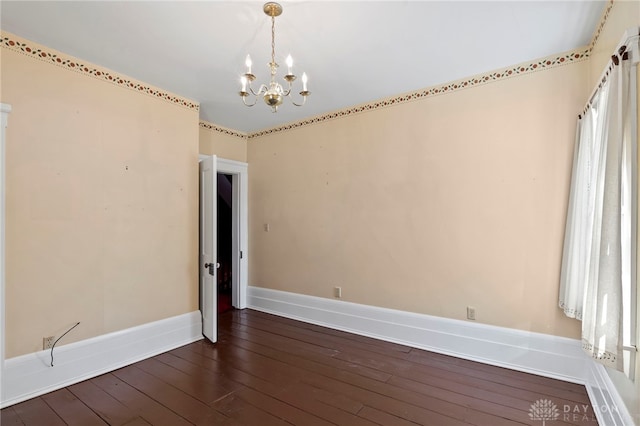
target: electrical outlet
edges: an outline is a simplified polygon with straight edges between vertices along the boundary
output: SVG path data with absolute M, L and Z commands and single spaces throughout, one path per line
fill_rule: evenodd
M 467 309 L 467 319 L 470 320 L 474 320 L 476 319 L 476 315 L 475 308 L 473 307 L 468 306 Z
M 52 348 L 55 341 L 55 336 L 49 336 L 47 337 L 43 337 L 43 350 L 46 350 Z
M 341 287 L 336 286 L 335 288 L 334 286 L 334 297 L 337 298 L 341 298 L 342 296 L 342 294 Z

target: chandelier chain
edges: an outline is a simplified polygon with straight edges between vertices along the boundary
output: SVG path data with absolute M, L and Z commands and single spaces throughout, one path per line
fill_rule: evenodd
M 272 26 L 271 30 L 272 40 L 271 46 L 272 52 L 272 63 L 275 64 L 275 17 L 273 16 L 271 16 L 272 22 Z

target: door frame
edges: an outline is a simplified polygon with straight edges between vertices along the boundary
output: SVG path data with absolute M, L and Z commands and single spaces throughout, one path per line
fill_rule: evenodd
M 10 104 L 0 103 L 0 334 L 0 407 L 4 406 L 5 384 L 5 376 L 4 372 L 5 366 L 5 329 L 6 325 L 5 316 L 5 219 L 5 186 L 6 180 L 5 139 L 5 130 L 8 124 L 8 116 L 12 109 Z
M 238 309 L 245 309 L 247 305 L 248 267 L 248 163 L 217 157 L 216 165 L 217 173 L 232 175 L 232 305 Z M 199 161 L 211 156 L 199 154 Z

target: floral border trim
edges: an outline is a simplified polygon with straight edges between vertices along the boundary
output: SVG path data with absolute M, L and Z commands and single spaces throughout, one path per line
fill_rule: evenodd
M 72 57 L 63 55 L 52 49 L 36 47 L 35 43 L 22 39 L 4 32 L 1 33 L 1 47 L 65 68 L 86 75 L 132 90 L 150 95 L 157 98 L 197 111 L 201 108 L 198 103 L 192 101 L 146 85 L 140 82 L 125 77 L 95 66 L 82 63 Z
M 226 128 L 201 120 L 199 123 L 199 127 L 212 131 L 217 132 L 236 137 L 241 138 L 246 140 L 248 136 L 247 134 L 242 132 Z
M 436 96 L 517 76 L 582 61 L 589 57 L 592 48 L 583 48 L 570 52 L 545 58 L 526 64 L 518 65 L 469 78 L 448 83 L 444 85 L 436 86 L 373 102 L 333 112 L 299 121 L 248 134 L 248 140 L 262 136 L 293 129 L 334 119 L 377 109 L 405 103 L 429 97 Z
M 601 17 L 598 25 L 594 33 L 591 41 L 589 45 L 589 50 L 592 51 L 596 44 L 605 26 L 612 9 L 614 5 L 614 0 L 609 0 L 608 4 L 605 8 Z

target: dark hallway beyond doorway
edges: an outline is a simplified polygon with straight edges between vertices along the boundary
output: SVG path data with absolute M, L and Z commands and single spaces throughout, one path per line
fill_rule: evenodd
M 217 198 L 217 249 L 218 261 L 220 265 L 217 276 L 218 302 L 218 314 L 233 309 L 232 304 L 232 175 L 218 173 Z

